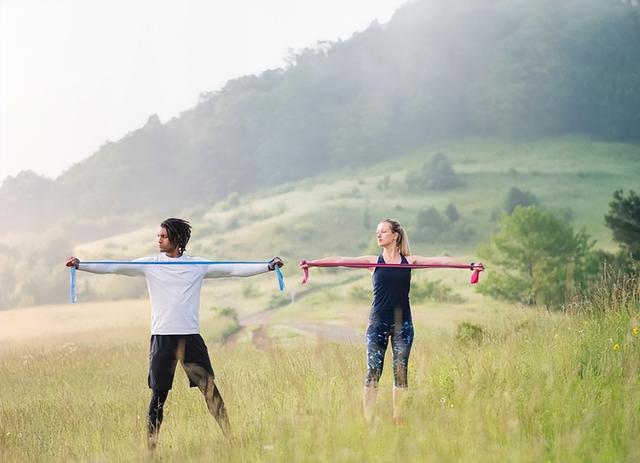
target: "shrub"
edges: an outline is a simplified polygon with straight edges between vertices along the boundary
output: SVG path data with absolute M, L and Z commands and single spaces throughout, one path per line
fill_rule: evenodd
M 505 201 L 505 208 L 508 214 L 511 214 L 517 206 L 528 206 L 535 205 L 539 204 L 537 197 L 531 192 L 521 190 L 513 185 L 507 194 Z
M 267 309 L 270 310 L 276 309 L 287 305 L 291 303 L 290 298 L 280 293 L 276 294 L 272 294 L 272 295 L 267 304 Z
M 256 297 L 259 293 L 258 289 L 257 291 L 257 286 L 253 283 L 250 282 L 248 283 L 243 284 L 242 289 L 242 294 L 244 298 L 251 298 Z
M 453 292 L 452 288 L 444 283 L 440 280 L 433 280 L 435 281 L 412 282 L 411 287 L 411 300 L 415 302 L 430 301 L 444 303 L 453 303 L 455 304 L 464 302 L 464 299 L 459 295 Z
M 352 286 L 348 292 L 349 298 L 353 300 L 358 302 L 363 301 L 367 301 L 371 299 L 371 292 L 369 289 L 359 286 Z
M 429 161 L 425 162 L 417 172 L 412 171 L 407 174 L 406 181 L 410 190 L 421 191 L 426 190 L 441 191 L 450 189 L 459 186 L 461 183 L 457 177 L 449 161 L 445 155 L 441 153 L 436 153 L 431 157 Z
M 463 322 L 458 324 L 456 334 L 455 336 L 456 340 L 464 344 L 471 344 L 480 345 L 484 339 L 484 331 L 481 326 L 477 325 L 467 322 Z

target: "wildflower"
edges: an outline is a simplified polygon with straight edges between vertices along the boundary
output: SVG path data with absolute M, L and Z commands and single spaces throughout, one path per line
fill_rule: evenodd
M 447 399 L 445 398 L 447 397 L 442 397 L 440 398 L 440 402 L 443 406 L 445 404 Z
M 637 337 L 640 333 L 640 328 L 638 326 L 634 326 L 633 328 L 632 326 L 631 332 L 634 337 Z
M 615 351 L 619 351 L 621 347 L 619 343 L 615 343 L 612 345 L 612 349 Z

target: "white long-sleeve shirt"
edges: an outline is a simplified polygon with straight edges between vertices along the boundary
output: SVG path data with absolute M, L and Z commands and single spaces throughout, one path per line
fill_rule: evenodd
M 210 264 L 160 265 L 111 263 L 105 261 L 98 264 L 87 264 L 80 262 L 78 269 L 97 274 L 117 274 L 131 276 L 144 275 L 147 284 L 151 305 L 151 334 L 165 335 L 170 334 L 199 334 L 199 311 L 201 287 L 204 278 L 214 278 L 234 276 L 251 276 L 269 271 L 268 264 Z M 183 255 L 174 259 L 162 253 L 133 260 L 132 262 L 143 261 L 167 262 L 192 261 L 207 261 L 208 259 Z

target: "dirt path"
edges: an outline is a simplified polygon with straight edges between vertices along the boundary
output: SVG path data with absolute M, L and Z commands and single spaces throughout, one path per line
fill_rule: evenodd
M 308 337 L 313 337 L 320 341 L 360 343 L 363 337 L 363 333 L 359 330 L 347 325 L 331 323 L 296 322 L 278 321 L 277 323 L 273 321 L 273 317 L 277 314 L 277 309 L 270 309 L 239 316 L 239 323 L 242 328 L 227 339 L 225 343 L 232 344 L 240 342 L 246 338 L 249 332 L 251 341 L 258 349 L 268 349 L 273 345 L 273 341 L 270 337 L 268 332 L 270 326 L 277 325 L 279 329 L 283 329 L 291 328 L 291 330 Z

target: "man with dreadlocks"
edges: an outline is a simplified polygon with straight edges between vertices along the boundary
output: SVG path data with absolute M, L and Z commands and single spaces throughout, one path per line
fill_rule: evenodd
M 268 263 L 236 264 L 231 263 L 202 265 L 162 265 L 162 263 L 201 262 L 207 259 L 187 256 L 186 247 L 191 235 L 191 226 L 186 220 L 170 218 L 161 223 L 158 233 L 159 254 L 134 260 L 125 265 L 121 263 L 82 264 L 76 257 L 69 258 L 65 264 L 87 272 L 103 274 L 141 275 L 145 277 L 151 302 L 152 313 L 151 318 L 150 360 L 148 384 L 152 392 L 148 416 L 148 443 L 151 450 L 157 445 L 159 431 L 163 418 L 163 407 L 172 385 L 176 364 L 180 361 L 188 377 L 191 388 L 197 386 L 203 393 L 209 410 L 227 437 L 230 433 L 230 424 L 223 400 L 214 380 L 214 373 L 205 343 L 199 333 L 199 314 L 200 292 L 203 279 L 232 276 L 249 276 L 271 271 L 284 264 L 277 256 Z M 159 265 L 147 265 L 142 263 L 156 263 Z

